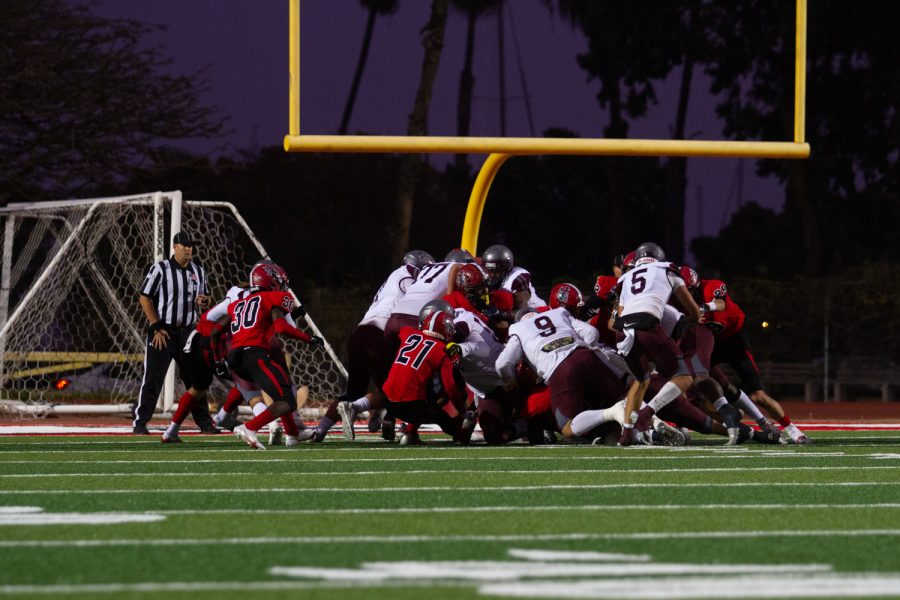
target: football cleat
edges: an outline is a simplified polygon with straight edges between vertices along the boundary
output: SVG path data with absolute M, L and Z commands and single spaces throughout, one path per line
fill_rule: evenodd
M 235 435 L 241 438 L 251 449 L 258 450 L 266 450 L 265 446 L 258 440 L 256 432 L 248 429 L 243 425 L 241 425 L 236 427 L 234 431 Z
M 396 420 L 392 418 L 383 418 L 381 429 L 381 437 L 385 440 L 389 442 L 395 441 L 396 437 L 396 432 L 395 428 L 396 424 Z
M 233 432 L 234 429 L 238 424 L 236 415 L 233 413 L 227 413 L 223 419 L 219 419 L 217 414 L 213 418 L 214 423 L 219 427 Z
M 741 422 L 741 413 L 736 407 L 726 403 L 721 406 L 718 410 L 719 415 L 722 417 L 722 421 L 727 429 L 738 428 Z
M 184 441 L 180 437 L 177 432 L 168 433 L 170 432 L 164 432 L 161 437 L 161 443 L 181 443 Z
M 347 401 L 341 401 L 337 406 L 338 412 L 342 420 L 342 427 L 344 435 L 347 440 L 353 441 L 355 438 L 355 433 L 354 426 L 358 413 L 351 403 Z
M 326 435 L 326 432 L 321 431 L 317 428 L 306 428 L 308 429 L 301 430 L 298 437 L 299 442 L 308 441 L 312 443 L 321 443 L 324 439 Z
M 654 423 L 654 430 L 658 433 L 662 440 L 663 445 L 670 446 L 682 446 L 686 445 L 686 440 L 685 436 L 680 429 L 671 426 L 667 423 L 657 418 Z
M 273 422 L 269 427 L 269 437 L 268 441 L 269 445 L 282 445 L 284 442 L 284 435 L 283 428 L 278 424 Z
M 300 438 L 297 436 L 286 435 L 284 441 L 285 447 L 297 447 L 300 443 Z
M 782 437 L 782 432 L 777 428 L 767 423 L 758 431 L 754 431 L 752 435 L 753 441 L 763 444 L 779 444 Z
M 791 424 L 784 428 L 784 432 L 788 434 L 791 440 L 796 444 L 808 444 L 812 443 L 810 439 L 794 424 Z
M 373 409 L 369 411 L 368 431 L 373 434 L 378 432 L 382 429 L 383 419 L 386 412 L 384 409 Z
M 407 432 L 402 434 L 400 438 L 399 444 L 402 446 L 415 445 L 423 445 L 423 442 L 417 432 L 413 431 L 411 432 Z

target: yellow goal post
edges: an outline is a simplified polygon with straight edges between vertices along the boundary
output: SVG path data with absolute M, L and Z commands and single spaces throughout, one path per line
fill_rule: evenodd
M 518 155 L 659 156 L 763 158 L 786 159 L 807 159 L 811 149 L 805 138 L 807 0 L 796 0 L 795 48 L 794 141 L 764 141 L 568 138 L 408 136 L 302 135 L 300 131 L 300 0 L 289 0 L 289 73 L 289 133 L 283 138 L 286 152 L 377 153 L 415 153 L 488 154 L 473 188 L 464 223 L 461 246 L 475 254 L 483 207 L 493 179 L 507 158 Z

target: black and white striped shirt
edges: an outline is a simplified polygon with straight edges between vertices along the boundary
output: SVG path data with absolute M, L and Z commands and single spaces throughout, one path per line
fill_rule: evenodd
M 207 294 L 207 284 L 205 271 L 202 266 L 192 260 L 184 269 L 174 259 L 174 258 L 158 262 L 151 266 L 140 290 L 140 294 L 151 298 L 161 322 L 173 327 L 192 326 L 197 322 L 199 314 L 196 305 L 197 294 Z

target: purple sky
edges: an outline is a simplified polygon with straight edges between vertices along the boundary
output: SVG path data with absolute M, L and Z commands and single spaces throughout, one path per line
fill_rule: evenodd
M 205 100 L 220 107 L 229 118 L 233 132 L 223 140 L 184 143 L 191 151 L 206 152 L 224 144 L 225 151 L 281 144 L 288 127 L 288 1 L 249 2 L 245 0 L 101 0 L 98 11 L 105 16 L 134 18 L 167 26 L 167 31 L 153 37 L 174 60 L 174 69 L 184 74 L 209 65 L 210 92 Z M 546 11 L 541 0 L 510 0 L 506 10 L 513 18 L 537 134 L 556 125 L 576 131 L 583 137 L 599 136 L 607 120 L 595 98 L 598 88 L 577 65 L 575 56 L 587 47 L 583 36 Z M 337 130 L 358 56 L 367 15 L 358 0 L 302 0 L 301 5 L 301 133 L 331 134 Z M 418 33 L 427 20 L 430 4 L 427 0 L 401 0 L 399 13 L 377 20 L 372 48 L 349 130 L 380 134 L 404 134 L 415 94 L 423 54 Z M 717 232 L 737 203 L 738 193 L 736 184 L 739 159 L 690 159 L 685 237 Z M 497 32 L 497 18 L 489 17 L 479 23 L 476 51 L 472 135 L 499 136 Z M 431 135 L 454 135 L 457 88 L 463 57 L 465 18 L 452 10 L 428 123 Z M 512 31 L 506 28 L 507 135 L 528 136 L 529 132 Z M 631 137 L 667 138 L 676 111 L 677 73 L 658 86 L 659 103 L 647 118 L 631 124 Z M 703 75 L 696 76 L 687 131 L 701 139 L 721 139 L 721 129 Z M 774 181 L 758 179 L 753 172 L 753 161 L 745 160 L 742 197 L 779 210 L 783 203 L 783 191 Z M 447 157 L 432 157 L 438 165 Z M 472 165 L 483 159 L 472 156 Z

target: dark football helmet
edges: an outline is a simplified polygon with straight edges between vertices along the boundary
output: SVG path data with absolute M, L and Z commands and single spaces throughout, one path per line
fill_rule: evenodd
M 434 257 L 427 252 L 420 250 L 411 250 L 404 255 L 401 264 L 411 266 L 418 270 L 422 269 L 424 266 L 435 263 Z
M 426 318 L 421 327 L 422 332 L 429 337 L 434 337 L 444 341 L 451 341 L 455 332 L 455 325 L 451 317 L 442 312 L 434 312 Z
M 575 285 L 568 283 L 563 283 L 555 285 L 551 290 L 548 305 L 553 309 L 561 307 L 565 308 L 574 314 L 580 310 L 584 305 L 584 299 L 582 293 Z
M 498 285 L 514 266 L 514 259 L 513 254 L 509 248 L 503 245 L 491 245 L 482 253 L 482 265 L 488 273 L 490 280 L 493 285 Z
M 652 242 L 647 242 L 640 245 L 635 251 L 635 266 L 651 262 L 664 261 L 666 257 L 665 253 L 660 246 Z
M 474 263 L 463 265 L 457 272 L 455 278 L 455 289 L 461 292 L 471 303 L 477 307 L 485 307 L 489 302 L 489 290 L 487 284 L 487 275 L 481 267 Z
M 680 273 L 685 282 L 688 289 L 693 289 L 698 287 L 700 282 L 699 275 L 696 271 L 688 266 L 680 266 Z
M 272 261 L 264 260 L 255 264 L 250 271 L 249 278 L 251 286 L 262 290 L 273 291 L 287 291 L 290 286 L 288 276 L 282 267 Z
M 444 262 L 463 263 L 471 263 L 476 261 L 469 251 L 461 248 L 455 248 L 448 253 L 445 257 Z
M 451 305 L 446 301 L 442 299 L 435 299 L 425 304 L 419 312 L 419 327 L 422 328 L 429 317 L 436 312 L 441 312 L 447 315 L 452 319 L 454 315 L 454 311 Z

